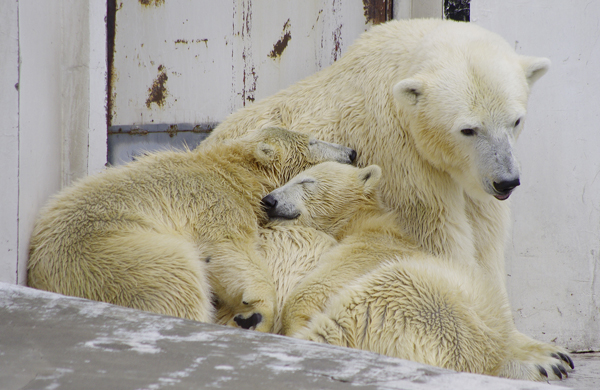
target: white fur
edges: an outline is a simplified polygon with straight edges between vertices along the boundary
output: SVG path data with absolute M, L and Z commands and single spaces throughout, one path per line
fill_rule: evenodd
M 504 247 L 510 225 L 510 210 L 507 202 L 494 199 L 491 187 L 494 181 L 515 178 L 519 171 L 512 147 L 522 127 L 530 86 L 545 73 L 549 65 L 548 59 L 520 56 L 499 36 L 473 24 L 449 21 L 416 19 L 407 21 L 393 21 L 373 28 L 361 36 L 341 59 L 329 67 L 272 96 L 239 111 L 220 124 L 205 142 L 205 147 L 265 126 L 277 125 L 312 134 L 322 139 L 353 147 L 359 153 L 358 166 L 376 164 L 381 167 L 384 178 L 381 185 L 383 203 L 396 212 L 398 225 L 425 252 L 468 265 L 478 264 L 500 291 L 504 300 L 508 302 L 505 284 Z M 543 362 L 557 348 L 522 337 L 522 351 L 527 360 Z M 477 135 L 468 137 L 460 132 L 468 127 L 478 131 Z
M 377 185 L 381 178 L 381 169 L 373 165 L 361 169 L 334 163 L 322 163 L 305 171 L 269 194 L 269 214 L 276 218 L 296 216 L 287 222 L 290 230 L 303 228 L 305 232 L 314 227 L 335 237 L 339 243 L 330 245 L 327 250 L 291 250 L 281 243 L 287 240 L 274 236 L 267 244 L 273 253 L 277 251 L 303 260 L 305 252 L 312 260 L 309 268 L 303 265 L 290 267 L 291 271 L 274 274 L 279 290 L 288 283 L 281 318 L 281 329 L 283 333 L 304 339 L 366 350 L 456 370 L 520 379 L 545 380 L 544 371 L 554 379 L 560 377 L 555 372 L 565 372 L 566 362 L 549 354 L 535 361 L 528 360 L 521 354 L 520 335 L 515 333 L 510 312 L 500 290 L 479 267 L 466 265 L 425 254 L 408 241 L 394 220 L 393 214 L 385 211 L 377 201 Z M 306 276 L 299 281 L 291 276 L 300 274 L 303 268 Z

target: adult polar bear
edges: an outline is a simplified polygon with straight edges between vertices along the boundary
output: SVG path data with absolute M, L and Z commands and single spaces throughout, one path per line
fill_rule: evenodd
M 523 126 L 530 86 L 548 70 L 549 59 L 520 56 L 499 36 L 473 24 L 449 21 L 418 20 L 394 21 L 373 28 L 361 36 L 337 63 L 276 94 L 234 113 L 218 126 L 203 145 L 209 147 L 228 138 L 239 137 L 249 129 L 279 126 L 310 133 L 319 138 L 353 147 L 359 152 L 358 165 L 378 164 L 382 169 L 384 178 L 380 184 L 384 203 L 397 212 L 398 222 L 409 236 L 426 252 L 469 264 L 478 264 L 497 283 L 506 300 L 504 261 L 504 247 L 510 224 L 510 209 L 505 200 L 519 181 L 519 166 L 513 154 L 513 144 Z M 554 346 L 535 341 L 513 329 L 522 349 L 522 359 L 531 361 L 542 360 L 559 351 Z

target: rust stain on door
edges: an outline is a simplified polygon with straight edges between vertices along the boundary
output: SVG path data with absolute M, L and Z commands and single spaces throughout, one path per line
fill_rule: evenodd
M 379 24 L 384 22 L 393 18 L 393 9 L 392 11 L 393 0 L 363 0 L 363 4 L 364 14 L 366 21 L 365 23 Z
M 252 44 L 252 40 L 251 36 L 252 30 L 252 0 L 248 0 L 246 1 L 242 1 L 242 25 L 239 33 L 243 44 L 242 55 L 243 68 L 242 83 L 243 84 L 241 93 L 242 101 L 242 105 L 245 106 L 247 102 L 254 102 L 258 76 L 256 70 L 253 59 Z M 236 17 L 236 10 L 234 7 L 234 21 Z M 235 21 L 234 23 L 234 36 L 236 33 Z
M 116 110 L 114 106 L 114 102 L 116 99 L 115 85 L 118 80 L 118 76 L 114 64 L 114 58 L 116 51 L 115 43 L 116 25 L 116 13 L 122 8 L 123 4 L 121 3 L 117 6 L 117 0 L 107 0 L 106 30 L 107 38 L 107 92 L 106 115 L 107 125 L 111 127 Z
M 333 18 L 335 22 L 336 27 L 332 33 L 333 46 L 332 50 L 331 57 L 334 62 L 341 57 L 342 47 L 342 24 L 340 20 L 341 18 L 342 5 L 340 0 L 333 0 L 332 5 L 331 13 Z
M 275 59 L 276 58 L 280 57 L 283 52 L 287 47 L 288 43 L 291 39 L 290 24 L 290 19 L 286 19 L 288 20 L 284 23 L 283 30 L 283 36 L 277 41 L 273 47 L 273 50 L 269 53 L 268 57 Z
M 140 4 L 147 7 L 153 6 L 158 7 L 164 4 L 165 2 L 165 0 L 139 0 Z
M 152 103 L 155 103 L 157 106 L 162 107 L 164 106 L 165 100 L 168 95 L 166 87 L 166 82 L 168 78 L 165 67 L 161 64 L 158 68 L 158 76 L 153 82 L 152 86 L 148 90 L 149 95 L 146 101 L 146 107 L 150 108 Z

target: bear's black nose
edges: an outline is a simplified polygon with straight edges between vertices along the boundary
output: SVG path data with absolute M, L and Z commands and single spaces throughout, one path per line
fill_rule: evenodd
M 277 201 L 270 193 L 269 195 L 265 196 L 261 201 L 261 205 L 262 205 L 264 210 L 267 211 L 272 209 L 276 207 L 278 202 Z
M 355 150 L 351 150 L 349 157 L 350 159 L 351 164 L 353 162 L 354 162 L 357 156 L 357 152 Z
M 515 188 L 520 185 L 520 181 L 517 177 L 517 179 L 507 181 L 495 182 L 493 184 L 494 189 L 499 193 L 501 194 L 505 194 L 509 193 Z

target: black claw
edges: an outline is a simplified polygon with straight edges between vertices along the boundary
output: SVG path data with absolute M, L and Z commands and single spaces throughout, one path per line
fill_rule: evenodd
M 562 375 L 561 372 L 557 366 L 553 365 L 552 364 L 552 369 L 555 375 L 560 379 L 562 379 Z
M 570 367 L 572 369 L 574 369 L 574 364 L 572 360 L 569 355 L 562 353 L 559 352 L 558 354 L 563 361 L 567 363 Z
M 568 378 L 568 375 L 566 370 L 562 364 L 558 366 L 559 369 L 565 378 Z
M 558 360 L 561 360 L 560 356 L 556 353 L 551 353 L 551 355 L 550 356 Z
M 539 369 L 540 374 L 547 378 L 548 377 L 548 373 L 547 372 L 542 366 L 538 365 L 537 364 L 538 371 Z

